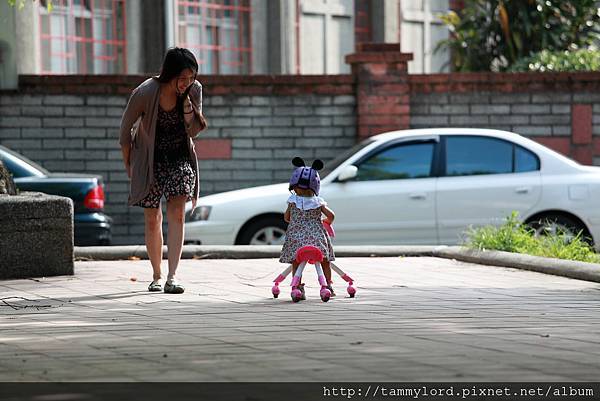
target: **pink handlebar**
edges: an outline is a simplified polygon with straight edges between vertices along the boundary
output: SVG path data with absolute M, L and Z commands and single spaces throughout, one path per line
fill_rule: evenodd
M 330 237 L 334 238 L 335 236 L 335 232 L 333 228 L 327 221 L 323 221 L 323 225 L 325 229 L 329 235 Z

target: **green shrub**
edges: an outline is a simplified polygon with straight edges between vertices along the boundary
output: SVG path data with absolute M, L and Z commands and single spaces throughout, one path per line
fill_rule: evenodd
M 593 263 L 600 263 L 600 256 L 581 238 L 580 234 L 574 237 L 564 232 L 553 235 L 536 236 L 534 230 L 530 228 L 519 220 L 517 212 L 513 212 L 501 226 L 487 226 L 479 228 L 471 228 L 466 232 L 467 238 L 464 244 L 471 249 L 484 250 L 495 250 L 518 253 L 530 254 L 530 255 L 588 262 Z
M 588 71 L 600 71 L 600 51 L 591 47 L 590 49 L 583 49 L 572 51 L 551 51 L 545 50 L 528 57 L 519 60 L 508 69 L 509 72 L 557 72 Z
M 451 50 L 453 70 L 461 72 L 472 71 L 504 71 L 519 60 L 533 55 L 543 50 L 558 52 L 575 48 L 583 48 L 593 45 L 599 38 L 599 27 L 600 17 L 597 0 L 468 0 L 459 12 L 451 11 L 439 17 L 450 29 L 450 37 L 439 42 L 435 50 L 446 49 Z

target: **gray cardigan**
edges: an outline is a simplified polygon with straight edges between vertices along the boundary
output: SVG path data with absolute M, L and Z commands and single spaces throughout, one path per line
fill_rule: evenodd
M 156 124 L 159 101 L 160 87 L 157 77 L 151 77 L 135 88 L 132 92 L 122 117 L 120 129 L 120 137 L 119 142 L 121 146 L 131 146 L 130 160 L 131 168 L 130 190 L 128 204 L 133 205 L 146 197 L 149 193 L 154 182 L 154 151 Z M 196 181 L 193 196 L 197 201 L 199 194 L 199 184 L 198 163 L 193 140 L 201 130 L 200 116 L 202 112 L 202 85 L 195 80 L 189 93 L 189 98 L 194 111 L 194 115 L 190 124 L 185 124 L 185 128 L 188 135 L 189 150 L 192 161 L 192 166 L 196 172 Z M 131 129 L 134 123 L 141 114 L 142 118 L 135 140 L 131 139 Z

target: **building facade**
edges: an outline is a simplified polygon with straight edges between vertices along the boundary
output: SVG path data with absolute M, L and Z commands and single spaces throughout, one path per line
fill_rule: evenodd
M 53 0 L 50 12 L 46 0 L 26 1 L 22 10 L 2 4 L 2 21 L 0 50 L 6 82 L 12 70 L 13 87 L 17 74 L 144 74 L 157 72 L 166 48 L 173 46 L 187 47 L 192 50 L 199 61 L 201 74 L 210 75 L 235 74 L 337 74 L 350 72 L 344 60 L 345 55 L 352 53 L 360 43 L 370 42 L 387 43 L 401 43 L 402 51 L 414 53 L 414 60 L 408 65 L 411 73 L 444 72 L 448 59 L 447 52 L 432 52 L 439 39 L 447 38 L 448 32 L 437 17 L 448 10 L 449 0 Z

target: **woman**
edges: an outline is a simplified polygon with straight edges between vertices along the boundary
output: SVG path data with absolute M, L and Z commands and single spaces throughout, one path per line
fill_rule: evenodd
M 120 143 L 124 162 L 130 181 L 129 205 L 144 207 L 145 242 L 153 270 L 153 280 L 148 287 L 149 291 L 162 291 L 161 266 L 163 241 L 161 199 L 163 195 L 167 200 L 168 242 L 168 275 L 163 292 L 180 294 L 185 290 L 175 277 L 183 246 L 185 203 L 192 200 L 192 208 L 196 206 L 199 190 L 198 164 L 192 138 L 207 127 L 202 111 L 202 86 L 195 78 L 199 67 L 194 56 L 189 50 L 181 48 L 170 48 L 165 56 L 160 75 L 148 79 L 133 90 L 122 118 L 120 132 Z

